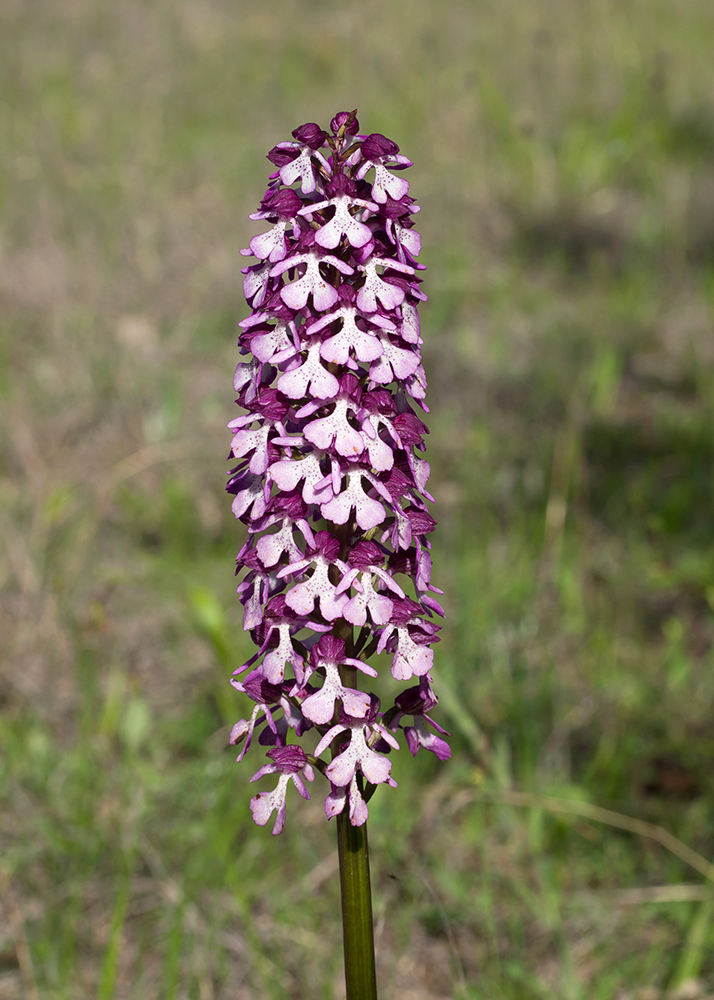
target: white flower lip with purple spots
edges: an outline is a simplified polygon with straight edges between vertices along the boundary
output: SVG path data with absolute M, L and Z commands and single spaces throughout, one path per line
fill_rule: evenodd
M 239 348 L 245 357 L 236 368 L 234 387 L 242 414 L 230 422 L 232 466 L 227 486 L 234 514 L 247 528 L 247 540 L 235 560 L 244 626 L 257 650 L 235 673 L 230 682 L 253 706 L 232 728 L 229 742 L 240 748 L 239 761 L 257 740 L 270 759 L 250 780 L 277 775 L 277 786 L 254 796 L 250 805 L 255 822 L 264 827 L 275 812 L 274 835 L 284 829 L 287 791 L 291 783 L 304 798 L 317 768 L 328 780 L 324 811 L 329 820 L 345 810 L 354 826 L 367 821 L 369 799 L 378 784 L 394 785 L 388 753 L 399 748 L 399 731 L 412 755 L 423 747 L 444 761 L 450 754 L 445 731 L 428 715 L 437 705 L 431 674 L 442 611 L 431 583 L 431 535 L 436 523 L 427 510 L 429 464 L 422 456 L 427 429 L 414 407 L 428 413 L 419 321 L 421 241 L 411 219 L 419 210 L 401 173 L 412 164 L 393 141 L 380 134 L 361 135 L 355 112 L 338 112 L 326 131 L 314 122 L 302 125 L 267 154 L 274 167 L 264 198 L 251 220 L 272 227 L 253 236 L 242 254 L 257 260 L 243 269 L 245 295 L 252 313 L 240 323 Z M 366 661 L 373 653 L 390 655 L 392 677 L 418 686 L 404 688 L 385 713 L 376 694 L 358 688 L 357 676 L 377 678 L 378 670 Z

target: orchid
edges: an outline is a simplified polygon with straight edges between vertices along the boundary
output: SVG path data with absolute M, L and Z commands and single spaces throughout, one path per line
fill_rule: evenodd
M 244 293 L 253 312 L 240 323 L 239 347 L 243 356 L 233 380 L 242 414 L 230 422 L 232 467 L 228 483 L 235 516 L 247 526 L 247 540 L 237 558 L 238 594 L 245 608 L 243 623 L 258 649 L 231 681 L 254 705 L 249 717 L 236 723 L 229 738 L 244 757 L 256 733 L 270 760 L 250 780 L 278 774 L 278 786 L 253 797 L 251 808 L 255 822 L 264 826 L 275 811 L 274 835 L 284 828 L 288 787 L 292 783 L 303 798 L 316 769 L 328 779 L 325 814 L 337 818 L 340 855 L 360 843 L 367 874 L 365 828 L 371 796 L 379 785 L 395 786 L 388 754 L 399 749 L 399 732 L 412 754 L 425 747 L 443 761 L 450 755 L 444 731 L 428 714 L 437 704 L 431 673 L 442 611 L 431 583 L 430 535 L 436 523 L 427 510 L 429 465 L 422 455 L 427 428 L 416 409 L 427 413 L 418 306 L 426 297 L 420 290 L 420 239 L 411 219 L 418 209 L 400 172 L 412 164 L 393 141 L 378 133 L 360 134 L 356 112 L 339 112 L 326 130 L 311 122 L 293 131 L 293 141 L 278 143 L 267 156 L 276 169 L 254 219 L 273 227 L 253 237 L 243 254 L 258 260 L 244 268 Z M 359 689 L 358 675 L 379 676 L 367 660 L 374 652 L 391 654 L 391 674 L 401 682 L 416 678 L 419 686 L 405 689 L 384 713 L 377 694 Z M 353 971 L 367 959 L 347 961 Z

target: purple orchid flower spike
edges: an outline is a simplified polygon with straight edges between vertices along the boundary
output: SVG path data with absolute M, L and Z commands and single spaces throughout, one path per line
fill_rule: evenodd
M 337 113 L 327 128 L 306 122 L 267 154 L 275 169 L 254 219 L 261 227 L 242 254 L 255 260 L 244 269 L 244 291 L 252 313 L 239 324 L 241 359 L 233 382 L 242 414 L 230 422 L 232 467 L 227 488 L 233 496 L 233 511 L 247 528 L 247 540 L 237 558 L 238 590 L 256 652 L 236 670 L 232 683 L 253 705 L 233 728 L 229 742 L 240 747 L 240 759 L 254 743 L 269 747 L 268 762 L 250 780 L 278 775 L 278 786 L 255 796 L 251 804 L 255 822 L 264 826 L 275 812 L 274 834 L 283 830 L 288 784 L 304 796 L 315 765 L 327 778 L 325 813 L 362 828 L 375 785 L 394 785 L 388 754 L 403 742 L 413 754 L 425 747 L 442 760 L 449 756 L 446 734 L 430 714 L 437 704 L 431 675 L 442 610 L 431 582 L 431 535 L 436 523 L 427 510 L 429 465 L 423 456 L 428 429 L 413 407 L 426 411 L 418 306 L 426 297 L 420 290 L 420 238 L 412 223 L 418 210 L 402 172 L 412 164 L 394 141 L 379 133 L 361 134 L 355 111 Z M 402 690 L 386 713 L 379 713 L 379 699 L 357 682 L 379 674 L 365 659 L 374 652 L 390 654 L 392 677 L 416 685 Z M 298 744 L 309 733 L 313 754 Z
M 253 706 L 232 728 L 229 743 L 240 748 L 239 761 L 255 743 L 267 749 L 268 761 L 249 780 L 278 776 L 276 785 L 253 796 L 250 806 L 255 823 L 264 827 L 275 813 L 273 835 L 283 832 L 289 785 L 306 799 L 315 768 L 328 780 L 324 814 L 336 819 L 342 888 L 347 999 L 377 1000 L 366 831 L 370 797 L 379 785 L 396 787 L 388 754 L 399 749 L 398 734 L 414 756 L 422 747 L 443 761 L 450 756 L 445 730 L 430 716 L 438 702 L 432 686 L 434 651 L 443 612 L 431 581 L 431 534 L 437 524 L 427 509 L 430 466 L 423 456 L 427 428 L 412 406 L 428 413 L 418 305 L 427 298 L 420 290 L 420 238 L 412 223 L 419 209 L 401 172 L 412 165 L 396 143 L 379 133 L 361 135 L 356 111 L 340 111 L 325 130 L 309 121 L 267 154 L 275 169 L 254 220 L 272 227 L 253 236 L 242 255 L 257 260 L 243 269 L 243 289 L 252 314 L 240 322 L 240 360 L 233 380 L 241 415 L 230 422 L 232 466 L 227 487 L 235 516 L 245 525 L 247 538 L 235 561 L 244 626 L 257 651 L 235 670 L 231 683 Z M 378 678 L 378 670 L 366 661 L 374 652 L 390 654 L 392 678 L 410 683 L 383 714 L 377 694 L 361 689 L 357 678 Z M 300 744 L 307 735 L 312 753 Z

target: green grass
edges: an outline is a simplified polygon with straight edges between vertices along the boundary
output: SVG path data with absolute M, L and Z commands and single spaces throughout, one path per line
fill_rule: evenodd
M 379 971 L 383 997 L 393 1000 L 631 1000 L 708 995 L 714 988 L 714 917 L 704 877 L 652 840 L 548 806 L 548 796 L 584 802 L 662 826 L 706 859 L 714 859 L 714 670 L 714 111 L 714 17 L 706 0 L 567 3 L 561 0 L 394 2 L 159 0 L 106 4 L 93 0 L 7 0 L 0 8 L 0 443 L 0 586 L 0 815 L 0 997 L 234 999 L 341 996 L 341 948 L 334 836 L 318 801 L 290 803 L 285 835 L 274 839 L 249 818 L 251 761 L 238 767 L 225 745 L 228 728 L 246 709 L 226 680 L 248 651 L 231 569 L 243 537 L 222 491 L 237 323 L 245 313 L 239 271 L 267 170 L 266 151 L 298 124 L 358 106 L 363 127 L 393 136 L 412 159 L 430 301 L 423 311 L 436 514 L 435 578 L 446 592 L 447 620 L 436 657 L 442 721 L 454 733 L 451 763 L 396 755 L 397 790 L 380 790 L 369 805 Z M 513 805 L 513 789 L 536 795 L 540 808 Z

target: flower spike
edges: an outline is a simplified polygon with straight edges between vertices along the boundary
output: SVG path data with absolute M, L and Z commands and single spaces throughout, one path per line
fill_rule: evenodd
M 418 306 L 427 297 L 419 290 L 421 240 L 412 223 L 418 210 L 402 172 L 412 164 L 396 143 L 379 133 L 360 134 L 356 111 L 342 111 L 324 128 L 310 121 L 267 154 L 276 171 L 252 220 L 271 227 L 253 236 L 243 254 L 256 260 L 244 269 L 244 292 L 252 314 L 239 324 L 242 356 L 233 381 L 242 414 L 230 422 L 232 467 L 228 482 L 235 516 L 247 527 L 247 540 L 237 557 L 238 592 L 256 652 L 235 671 L 231 684 L 253 702 L 249 714 L 233 726 L 229 742 L 240 748 L 239 761 L 256 742 L 267 749 L 268 761 L 250 781 L 277 774 L 277 786 L 252 798 L 253 819 L 263 827 L 275 812 L 274 835 L 284 828 L 288 786 L 309 799 L 305 781 L 314 781 L 313 765 L 327 778 L 325 814 L 358 829 L 367 821 L 369 799 L 377 784 L 394 785 L 388 753 L 399 748 L 398 734 L 413 755 L 422 747 L 444 761 L 450 754 L 445 732 L 428 714 L 437 705 L 431 674 L 439 627 L 433 616 L 443 614 L 431 582 L 431 535 L 436 523 L 427 510 L 429 465 L 422 455 L 427 428 L 415 411 L 414 403 L 427 413 Z M 358 676 L 377 677 L 378 671 L 365 660 L 374 652 L 390 654 L 392 677 L 417 685 L 404 688 L 385 713 L 376 694 L 359 689 Z M 314 751 L 310 756 L 298 742 L 310 731 Z

